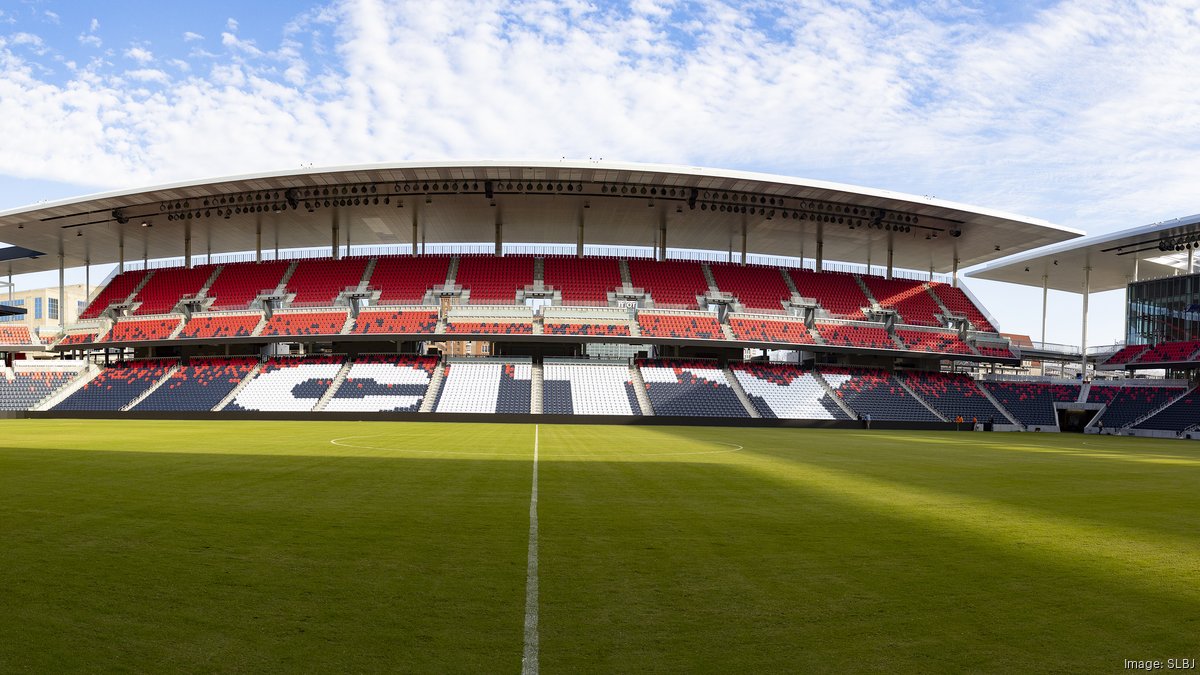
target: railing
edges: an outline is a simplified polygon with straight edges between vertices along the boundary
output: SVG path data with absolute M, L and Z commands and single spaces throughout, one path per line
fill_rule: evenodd
M 417 246 L 418 252 L 423 255 L 491 255 L 495 253 L 495 242 L 435 243 Z M 560 256 L 575 256 L 576 244 L 554 243 L 516 243 L 502 243 L 503 255 Z M 656 257 L 658 248 L 651 246 L 617 246 L 584 244 L 584 257 L 651 259 Z M 667 249 L 667 260 L 724 263 L 741 263 L 741 253 L 690 249 Z M 375 245 L 341 246 L 338 251 L 343 257 L 410 256 L 414 250 L 411 244 Z M 322 248 L 263 249 L 261 257 L 264 262 L 325 258 L 332 257 L 332 249 Z M 748 254 L 745 261 L 750 265 L 815 270 L 815 260 L 811 258 L 758 254 Z M 192 255 L 193 265 L 241 263 L 256 262 L 257 254 L 252 251 Z M 823 271 L 849 273 L 872 276 L 882 276 L 884 266 L 830 261 L 824 261 Z M 183 256 L 148 261 L 136 260 L 125 262 L 125 271 L 181 267 L 186 264 Z M 895 269 L 892 277 L 917 281 L 930 281 L 929 272 Z M 952 275 L 934 274 L 932 280 L 950 283 Z

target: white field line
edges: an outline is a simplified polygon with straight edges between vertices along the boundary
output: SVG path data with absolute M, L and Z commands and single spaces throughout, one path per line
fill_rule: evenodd
M 535 431 L 531 495 L 530 502 L 530 518 L 527 563 L 526 598 L 524 622 L 524 647 L 522 663 L 522 675 L 537 675 L 539 669 L 538 598 L 538 518 L 537 514 L 538 496 L 539 425 L 535 425 Z

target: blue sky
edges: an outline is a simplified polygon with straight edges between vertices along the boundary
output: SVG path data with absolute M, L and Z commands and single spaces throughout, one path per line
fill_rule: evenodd
M 905 191 L 1016 212 L 1096 233 L 1195 213 L 1200 157 L 1200 8 L 1190 1 L 935 2 L 721 2 L 446 1 L 218 2 L 170 4 L 135 2 L 78 3 L 26 0 L 0 3 L 0 208 L 96 191 L 255 171 L 382 161 L 499 158 L 595 157 L 764 171 Z M 1041 294 L 970 282 L 1004 329 L 1037 335 L 1039 319 L 1026 310 Z M 1118 293 L 1093 299 L 1092 342 L 1119 338 L 1123 311 Z M 1077 297 L 1052 297 L 1050 341 L 1079 342 Z

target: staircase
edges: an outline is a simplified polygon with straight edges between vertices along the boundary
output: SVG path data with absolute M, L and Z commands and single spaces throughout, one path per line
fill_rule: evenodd
M 748 413 L 753 418 L 761 418 L 761 414 L 751 401 L 730 367 L 727 364 L 723 369 L 725 376 L 728 381 L 731 388 Z
M 36 405 L 32 406 L 30 410 L 41 411 L 49 410 L 83 387 L 101 372 L 102 368 L 94 364 L 88 364 L 75 378 L 56 391 L 50 394 Z
M 370 280 L 379 258 L 373 257 L 368 260 L 367 266 L 365 266 L 363 275 L 358 285 L 358 290 L 361 292 L 366 290 L 369 285 Z
M 352 366 L 353 360 L 348 358 L 335 376 L 326 392 L 321 397 L 313 408 L 313 412 L 323 412 L 329 401 L 335 396 L 337 391 L 345 381 Z
M 127 411 L 131 410 L 154 392 L 171 378 L 175 373 L 179 371 L 182 366 L 177 363 L 170 368 L 163 376 L 144 392 L 132 400 L 132 401 L 120 410 Z
M 792 278 L 785 268 L 779 268 L 779 271 L 791 293 L 795 295 L 801 295 Z
M 623 285 L 628 288 L 632 287 L 632 282 L 627 260 L 623 257 L 618 259 L 620 273 L 622 282 Z
M 943 422 L 950 422 L 947 418 L 933 407 L 922 397 L 905 382 L 902 378 L 892 374 L 889 378 L 898 384 L 916 400 L 920 403 L 931 413 Z
M 645 383 L 636 364 L 629 365 L 630 375 L 630 381 L 633 388 L 643 416 L 652 416 L 655 414 L 651 405 L 646 389 Z
M 195 297 L 206 298 L 208 292 L 220 273 L 224 269 L 224 265 L 218 265 L 213 271 Z
M 445 359 L 439 361 L 432 376 L 424 398 L 420 407 L 419 412 L 426 413 L 433 412 L 443 383 L 446 364 Z
M 241 392 L 261 371 L 263 364 L 258 362 L 222 401 L 212 408 L 213 413 L 222 410 L 228 405 L 234 401 Z
M 909 348 L 900 338 L 895 332 L 890 332 L 889 330 L 889 335 L 897 346 L 897 348 L 907 351 Z
M 730 326 L 725 323 L 721 323 L 720 326 L 725 339 L 727 340 L 734 341 L 737 339 Z
M 1080 388 L 1080 393 L 1077 399 L 1076 403 L 1084 403 L 1088 402 L 1088 398 L 1090 394 L 1090 390 L 1092 386 L 1092 382 L 1084 382 Z
M 447 270 L 446 285 L 452 285 L 456 283 L 456 277 L 460 259 L 457 255 L 450 259 Z
M 543 414 L 543 396 L 544 380 L 543 365 L 539 362 L 534 362 L 531 366 L 531 393 L 530 410 L 531 414 Z
M 1197 389 L 1195 387 L 1189 387 L 1184 389 L 1180 395 L 1172 398 L 1164 404 L 1124 426 L 1125 429 L 1133 427 L 1154 416 L 1181 398 L 1190 394 Z
M 544 284 L 544 258 L 540 256 L 534 258 L 534 267 L 533 282 L 536 288 L 541 288 Z
M 350 334 L 355 323 L 356 318 L 352 312 L 348 312 L 346 320 L 337 334 L 341 335 Z
M 267 317 L 265 313 L 263 313 L 258 324 L 255 327 L 250 333 L 251 336 L 259 336 L 261 331 L 263 330 L 267 322 Z
M 951 312 L 942 301 L 940 297 L 935 293 L 929 283 L 924 283 L 923 287 L 941 309 L 943 317 L 952 314 Z
M 135 287 L 129 295 L 125 298 L 121 304 L 127 304 L 133 301 L 133 300 L 149 282 L 150 278 L 154 276 L 154 271 L 149 271 Z
M 287 285 L 295 271 L 298 265 L 298 261 L 293 261 L 289 266 L 282 276 L 276 288 L 276 292 L 286 292 Z
M 177 338 L 184 328 L 187 322 L 186 318 L 181 318 L 178 324 L 173 330 L 167 339 L 173 340 Z
M 874 306 L 879 305 L 878 300 L 873 295 L 863 279 L 858 274 L 854 274 L 853 277 L 868 300 L 871 305 Z
M 993 404 L 1011 424 L 1019 426 L 1022 425 L 989 391 L 978 382 L 976 382 L 976 387 L 983 395 L 983 396 Z
M 859 419 L 859 414 L 848 405 L 837 393 L 819 371 L 814 370 L 812 373 L 814 379 L 821 385 L 832 400 L 853 420 Z
M 708 264 L 701 263 L 700 266 L 707 281 L 710 292 L 718 293 L 719 289 L 714 276 Z

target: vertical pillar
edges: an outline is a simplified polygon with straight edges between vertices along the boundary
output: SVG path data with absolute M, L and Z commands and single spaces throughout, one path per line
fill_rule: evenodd
M 262 263 L 262 228 L 261 217 L 256 220 L 256 262 Z
M 952 276 L 952 285 L 954 288 L 958 288 L 959 282 L 958 276 L 959 264 L 959 259 L 956 253 L 953 259 Z
M 744 216 L 743 215 L 741 226 L 741 266 L 747 266 L 748 240 L 748 227 Z
M 331 258 L 335 260 L 340 259 L 340 225 L 337 211 L 335 209 L 331 223 Z
M 1086 361 L 1088 308 L 1090 293 L 1090 266 L 1084 266 L 1084 273 L 1082 303 L 1081 342 L 1081 376 L 1086 378 Z
M 873 272 L 872 259 L 871 255 L 872 251 L 870 244 L 868 242 L 867 251 L 867 255 L 866 262 L 867 272 L 866 272 L 869 277 Z
M 123 273 L 125 270 L 125 251 L 123 230 L 119 228 L 118 235 L 118 273 Z
M 659 260 L 666 261 L 667 251 L 667 243 L 666 239 L 667 231 L 666 212 L 660 212 L 659 217 Z
M 494 254 L 500 257 L 503 253 L 503 230 L 502 217 L 498 208 L 496 211 L 494 227 L 495 229 L 495 249 Z
M 886 278 L 890 280 L 893 278 L 894 268 L 894 249 L 890 234 L 889 239 L 887 253 L 887 257 Z
M 85 302 L 90 299 L 90 258 L 85 261 Z
M 347 257 L 351 256 L 351 249 L 352 243 L 351 239 L 352 231 L 352 221 L 348 219 L 345 229 L 345 235 L 346 233 L 345 242 L 346 242 L 345 255 Z
M 411 245 L 412 243 L 411 255 L 414 257 L 418 255 L 418 245 L 419 241 L 418 236 L 418 226 L 419 222 L 418 213 L 418 207 L 414 203 L 411 218 L 411 228 L 412 234 Z
M 1188 264 L 1188 268 L 1189 274 L 1195 273 L 1196 269 L 1196 249 L 1192 248 L 1189 253 Z
M 59 267 L 58 307 L 59 329 L 59 333 L 65 332 L 66 316 L 65 289 L 65 259 L 64 254 L 61 250 L 58 255 Z
M 1041 341 L 1044 346 L 1046 339 L 1047 309 L 1048 289 L 1048 275 L 1043 274 L 1042 279 L 1043 283 L 1042 294 L 1042 311 L 1041 334 Z
M 1139 270 L 1140 254 L 1135 254 L 1135 258 L 1133 281 L 1135 282 L 1139 281 Z
M 277 223 L 274 229 L 274 260 L 279 261 L 279 246 L 280 238 L 279 227 Z
M 192 249 L 191 226 L 191 222 L 187 221 L 185 224 L 184 241 L 184 248 L 185 268 L 190 269 L 193 267 L 192 260 Z
M 934 270 L 934 266 L 932 262 L 931 263 L 929 268 L 929 272 L 928 281 L 931 282 L 933 281 Z
M 584 245 L 585 211 L 582 207 L 578 212 L 577 225 L 577 235 L 576 258 L 582 258 L 584 254 Z
M 816 272 L 823 272 L 823 224 L 818 223 L 816 245 L 815 268 Z

